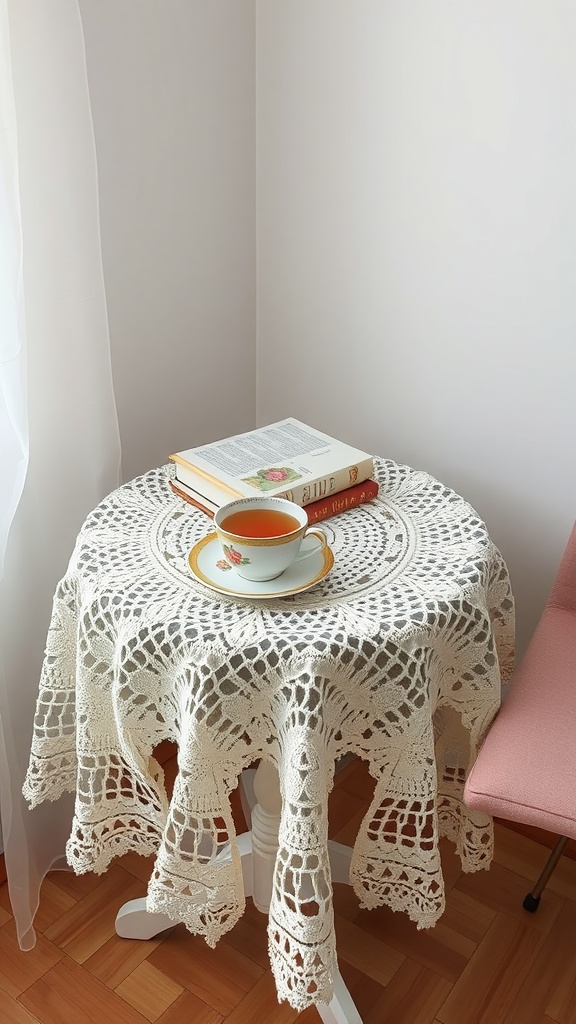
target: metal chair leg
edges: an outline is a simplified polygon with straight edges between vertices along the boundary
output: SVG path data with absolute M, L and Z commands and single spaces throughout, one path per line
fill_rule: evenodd
M 525 898 L 523 902 L 524 909 L 532 913 L 537 910 L 540 902 L 540 897 L 555 867 L 563 852 L 565 846 L 569 837 L 560 837 L 549 858 L 538 880 L 530 893 Z

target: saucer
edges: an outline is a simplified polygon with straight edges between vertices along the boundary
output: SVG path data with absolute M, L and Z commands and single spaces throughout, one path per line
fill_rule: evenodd
M 334 562 L 333 552 L 327 545 L 300 562 L 295 562 L 279 576 L 272 580 L 260 582 L 250 581 L 238 575 L 225 559 L 216 534 L 211 533 L 199 541 L 191 550 L 188 559 L 189 567 L 194 578 L 213 590 L 226 595 L 262 599 L 284 597 L 307 590 L 325 578 L 332 567 Z

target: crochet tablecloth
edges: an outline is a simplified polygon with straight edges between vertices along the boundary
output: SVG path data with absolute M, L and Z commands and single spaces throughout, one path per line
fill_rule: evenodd
M 66 858 L 76 872 L 104 872 L 113 858 L 131 850 L 156 857 L 147 897 L 148 910 L 163 912 L 213 944 L 239 920 L 244 908 L 242 873 L 229 797 L 243 768 L 265 758 L 278 768 L 283 806 L 268 928 L 270 957 L 279 996 L 298 1008 L 330 1000 L 336 957 L 328 844 L 327 800 L 337 759 L 350 752 L 366 760 L 375 781 L 373 799 L 358 833 L 351 862 L 351 881 L 363 907 L 387 906 L 406 913 L 421 927 L 432 927 L 444 910 L 444 891 L 437 839 L 445 834 L 455 842 L 465 871 L 489 866 L 492 854 L 492 820 L 467 811 L 462 800 L 463 781 L 481 739 L 500 703 L 501 684 L 512 671 L 514 612 L 507 569 L 483 522 L 464 499 L 425 473 L 378 458 L 379 498 L 324 522 L 336 561 L 330 574 L 314 588 L 288 598 L 261 601 L 218 595 L 192 577 L 187 561 L 191 547 L 212 529 L 210 519 L 174 495 L 168 484 L 173 468 L 162 466 L 112 492 L 87 518 L 55 597 L 40 686 L 30 763 L 24 793 L 32 806 L 70 790 L 76 793 L 75 813 Z M 179 744 L 179 770 L 170 800 L 152 749 L 165 738 Z M 231 857 L 216 859 L 225 842 L 231 845 Z

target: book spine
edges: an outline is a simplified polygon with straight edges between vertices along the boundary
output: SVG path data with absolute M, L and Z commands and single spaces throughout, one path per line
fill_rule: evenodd
M 317 501 L 325 501 L 333 498 L 336 494 L 368 479 L 372 476 L 374 468 L 373 459 L 369 457 L 361 462 L 347 466 L 331 474 L 311 480 L 281 492 L 275 492 L 272 496 L 285 498 L 303 507 L 307 506 Z
M 337 493 L 325 500 L 316 501 L 305 507 L 310 525 L 313 525 L 333 516 L 367 502 L 377 497 L 379 488 L 377 482 L 373 480 L 367 480 Z
M 379 489 L 376 481 L 368 480 L 362 483 L 353 486 L 332 496 L 328 499 L 314 502 L 306 507 L 309 525 L 314 525 L 328 518 L 369 501 L 376 497 Z M 173 481 L 169 481 L 170 487 L 174 493 L 212 518 L 214 514 L 213 510 L 209 508 L 177 486 Z

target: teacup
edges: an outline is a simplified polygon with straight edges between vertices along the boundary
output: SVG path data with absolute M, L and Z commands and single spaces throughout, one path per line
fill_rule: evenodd
M 224 556 L 240 576 L 248 580 L 257 582 L 270 580 L 279 576 L 293 563 L 309 557 L 326 546 L 326 536 L 320 528 L 309 527 L 306 510 L 288 500 L 274 497 L 254 497 L 234 500 L 221 507 L 214 516 L 214 524 Z M 301 550 L 302 541 L 310 535 L 319 541 Z

